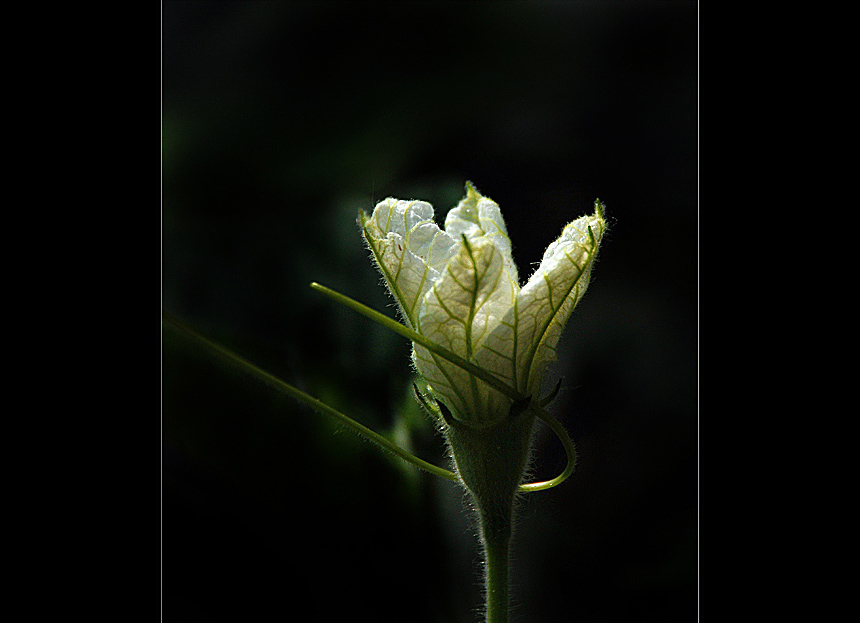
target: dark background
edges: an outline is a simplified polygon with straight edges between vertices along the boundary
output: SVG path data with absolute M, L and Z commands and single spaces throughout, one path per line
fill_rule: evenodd
M 592 210 L 596 196 L 605 202 L 610 223 L 588 293 L 568 323 L 550 381 L 564 377 L 564 389 L 553 408 L 578 444 L 578 469 L 563 486 L 523 498 L 514 547 L 513 622 L 691 622 L 697 617 L 697 29 L 697 3 L 688 2 L 347 2 L 163 2 L 162 61 L 163 307 L 203 333 L 432 461 L 444 464 L 442 441 L 410 398 L 409 343 L 308 289 L 317 280 L 392 315 L 394 310 L 362 245 L 355 214 L 387 196 L 425 199 L 435 205 L 439 222 L 463 194 L 466 179 L 501 204 L 523 279 L 567 222 Z M 328 621 L 475 622 L 481 602 L 477 546 L 462 495 L 455 486 L 403 464 L 165 329 L 163 343 L 163 616 L 165 621 Z M 563 450 L 543 429 L 537 440 L 535 478 L 551 478 L 564 467 Z

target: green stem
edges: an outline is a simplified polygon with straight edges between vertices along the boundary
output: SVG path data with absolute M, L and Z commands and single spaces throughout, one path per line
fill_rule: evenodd
M 383 449 L 420 468 L 444 479 L 457 482 L 458 478 L 453 472 L 436 466 L 413 455 L 372 430 L 295 387 L 277 378 L 224 347 L 207 339 L 168 313 L 163 312 L 162 317 L 165 323 L 184 335 L 204 346 L 211 352 L 241 368 L 274 389 L 280 391 L 305 404 L 317 413 L 328 417 L 351 429 Z
M 486 525 L 486 520 L 481 518 L 485 559 L 486 623 L 507 623 L 509 610 L 509 564 L 511 537 L 511 525 L 509 520 L 506 527 L 498 527 L 494 529 Z
M 513 412 L 500 423 L 487 428 L 477 429 L 455 422 L 448 426 L 445 433 L 457 470 L 474 503 L 481 540 L 484 549 L 486 614 L 486 623 L 507 623 L 509 562 L 509 554 L 511 543 L 514 501 L 523 472 L 527 465 L 535 416 L 530 410 L 517 413 Z

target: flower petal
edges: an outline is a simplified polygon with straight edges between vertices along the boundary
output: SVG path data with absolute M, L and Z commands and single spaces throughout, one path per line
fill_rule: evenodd
M 507 311 L 516 284 L 511 284 L 504 263 L 504 257 L 491 240 L 481 237 L 470 240 L 464 235 L 458 252 L 447 265 L 438 282 L 426 293 L 419 312 L 417 330 L 430 340 L 466 359 L 470 360 Z M 413 356 L 417 369 L 458 419 L 482 424 L 508 412 L 510 400 L 463 370 L 416 345 Z
M 540 391 L 540 386 L 546 365 L 555 358 L 555 349 L 563 328 L 572 311 L 584 294 L 589 282 L 591 269 L 606 225 L 602 213 L 602 207 L 597 201 L 595 214 L 577 219 L 565 227 L 560 237 L 547 248 L 540 266 L 520 292 L 514 305 L 483 344 L 484 350 L 476 355 L 476 363 L 496 374 L 527 395 Z
M 480 236 L 491 240 L 501 252 L 505 262 L 505 267 L 514 283 L 518 283 L 517 268 L 512 258 L 511 243 L 499 206 L 494 201 L 481 195 L 472 184 L 467 182 L 466 187 L 467 193 L 457 206 L 448 213 L 445 220 L 445 231 L 453 238 L 458 238 L 462 235 L 466 235 L 468 239 L 473 240 Z
M 425 293 L 439 277 L 441 271 L 456 251 L 457 243 L 433 222 L 433 208 L 429 203 L 418 201 L 403 201 L 390 198 L 377 204 L 372 215 L 368 217 L 363 211 L 360 216 L 364 236 L 390 291 L 397 301 L 408 324 L 415 327 L 419 305 Z
M 520 370 L 527 379 L 527 392 L 532 393 L 540 390 L 540 384 L 546 365 L 556 358 L 555 349 L 563 329 L 572 311 L 584 295 L 589 283 L 591 270 L 606 226 L 602 213 L 602 207 L 597 201 L 594 215 L 579 218 L 566 226 L 558 240 L 552 243 L 545 252 L 541 265 L 521 291 L 518 303 L 519 315 L 518 342 L 529 345 L 520 361 Z

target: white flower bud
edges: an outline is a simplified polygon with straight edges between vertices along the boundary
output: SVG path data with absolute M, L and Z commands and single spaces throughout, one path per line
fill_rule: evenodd
M 599 201 L 593 215 L 582 217 L 565 226 L 560 237 L 547 248 L 540 266 L 521 289 L 511 253 L 511 243 L 498 205 L 467 184 L 467 195 L 446 217 L 444 231 L 433 222 L 433 207 L 427 202 L 386 199 L 378 204 L 370 217 L 362 212 L 361 223 L 365 239 L 408 326 L 431 341 L 490 372 L 527 397 L 539 391 L 547 363 L 555 358 L 555 348 L 567 319 L 587 288 L 591 268 L 606 226 Z M 412 356 L 417 369 L 430 386 L 436 398 L 446 406 L 457 420 L 478 427 L 489 426 L 507 416 L 513 401 L 462 369 L 415 344 Z

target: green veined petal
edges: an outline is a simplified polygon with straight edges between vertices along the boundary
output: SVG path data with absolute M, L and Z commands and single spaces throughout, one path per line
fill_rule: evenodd
M 419 313 L 417 330 L 429 340 L 467 360 L 472 360 L 473 355 L 507 310 L 511 296 L 502 254 L 491 241 L 479 238 L 470 241 L 464 236 L 459 252 L 449 263 L 441 278 L 426 294 Z M 435 391 L 447 404 L 457 418 L 484 423 L 509 409 L 511 401 L 464 371 L 417 345 L 414 356 L 417 368 Z
M 589 282 L 591 269 L 606 225 L 602 215 L 602 210 L 598 208 L 593 215 L 579 218 L 566 226 L 559 238 L 549 246 L 538 269 L 521 291 L 518 300 L 516 318 L 517 340 L 520 347 L 517 353 L 517 362 L 520 378 L 526 385 L 518 388 L 527 393 L 532 393 L 540 390 L 539 386 L 547 363 L 555 359 L 555 348 L 569 316 L 584 294 Z

